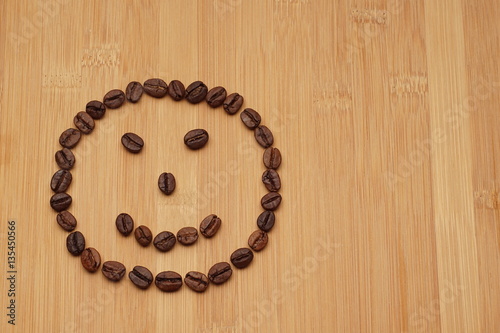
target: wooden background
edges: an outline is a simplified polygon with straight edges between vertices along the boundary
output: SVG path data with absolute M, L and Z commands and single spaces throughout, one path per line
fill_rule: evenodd
M 500 6 L 494 0 L 385 0 L 149 1 L 5 0 L 0 4 L 0 102 L 1 248 L 2 276 L 6 275 L 7 220 L 17 221 L 16 327 L 7 324 L 8 280 L 0 278 L 1 332 L 500 332 L 500 317 L 499 134 L 500 118 L 499 33 Z M 127 278 L 114 285 L 99 273 L 89 274 L 65 249 L 66 232 L 59 228 L 49 204 L 51 175 L 58 169 L 53 159 L 61 132 L 72 125 L 73 116 L 91 99 L 101 99 L 108 90 L 153 77 L 190 82 L 201 79 L 210 87 L 222 85 L 245 96 L 245 106 L 257 109 L 273 132 L 284 159 L 281 169 L 283 202 L 267 248 L 257 255 L 249 269 L 235 271 L 227 285 L 210 287 L 205 294 L 196 294 L 185 286 L 175 294 L 162 293 L 153 286 L 147 292 L 136 289 Z M 262 150 L 239 119 L 201 104 L 197 106 L 144 96 L 140 103 L 108 111 L 91 135 L 84 138 L 74 150 L 78 160 L 69 192 L 75 200 L 71 208 L 89 245 L 98 249 L 104 260 L 121 260 L 129 269 L 140 263 L 156 273 L 163 270 L 207 272 L 212 263 L 228 260 L 232 250 L 245 245 L 260 210 L 259 200 L 266 190 L 260 182 Z M 223 227 L 213 240 L 200 239 L 193 248 L 178 246 L 165 255 L 119 235 L 113 225 L 117 214 L 128 211 L 138 224 L 148 224 L 155 233 L 197 224 L 211 212 L 223 218 Z M 201 127 L 210 131 L 210 143 L 200 152 L 188 151 L 181 142 L 187 130 Z M 138 157 L 125 152 L 118 139 L 128 130 L 142 135 L 147 145 Z M 157 190 L 157 176 L 166 170 L 175 174 L 178 185 L 174 196 L 166 197 Z

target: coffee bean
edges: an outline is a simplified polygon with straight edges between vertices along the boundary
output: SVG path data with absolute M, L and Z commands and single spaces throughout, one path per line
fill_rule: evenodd
M 237 93 L 233 93 L 228 96 L 224 102 L 223 107 L 227 114 L 233 115 L 237 113 L 240 109 L 243 104 L 244 100 L 243 96 L 242 96 Z
M 52 196 L 50 200 L 50 204 L 53 209 L 58 212 L 65 210 L 71 205 L 72 201 L 72 197 L 68 194 L 63 192 L 64 193 L 57 193 Z
M 280 165 L 282 160 L 280 151 L 278 148 L 270 147 L 265 150 L 263 157 L 263 162 L 265 166 L 269 169 L 273 169 L 277 170 Z
M 232 264 L 237 268 L 241 269 L 246 267 L 252 262 L 254 255 L 252 251 L 250 249 L 246 248 L 241 248 L 239 249 L 238 249 L 232 253 L 230 259 Z
M 121 141 L 122 144 L 126 149 L 128 151 L 135 154 L 140 152 L 142 149 L 144 145 L 144 143 L 143 139 L 136 134 L 134 133 L 127 133 L 122 136 Z
M 164 97 L 167 93 L 168 91 L 168 87 L 167 83 L 163 80 L 158 78 L 151 78 L 153 79 L 149 79 L 144 82 L 144 91 L 149 95 L 156 98 L 160 98 Z
M 132 218 L 129 214 L 123 213 L 122 213 L 117 216 L 115 223 L 118 230 L 122 235 L 127 236 L 134 230 L 134 222 Z
M 93 130 L 95 126 L 95 124 L 94 120 L 89 114 L 84 111 L 82 111 L 77 113 L 77 114 L 74 118 L 74 123 L 77 128 L 84 134 L 90 134 Z
M 250 108 L 246 108 L 242 113 L 241 111 L 240 117 L 245 126 L 246 126 L 250 129 L 254 129 L 258 127 L 259 126 L 261 122 L 261 118 L 260 114 L 256 111 Z
M 61 169 L 69 170 L 74 167 L 75 161 L 75 157 L 72 152 L 72 151 L 66 148 L 62 148 L 64 149 L 57 151 L 55 155 L 55 159 L 57 164 Z
M 269 211 L 265 210 L 267 211 L 262 212 L 257 219 L 257 225 L 262 231 L 269 232 L 273 227 L 275 223 L 275 215 L 273 211 Z
M 126 98 L 129 102 L 136 103 L 139 101 L 143 94 L 144 90 L 143 86 L 139 82 L 135 81 L 132 81 L 127 85 L 125 93 Z
M 164 173 L 160 174 L 158 181 L 158 186 L 161 191 L 165 194 L 168 195 L 172 194 L 175 189 L 176 185 L 176 181 L 174 175 L 170 173 Z
M 268 241 L 268 234 L 265 232 L 261 230 L 255 230 L 250 236 L 248 240 L 248 243 L 249 247 L 255 251 L 260 251 L 267 245 Z
M 107 261 L 103 263 L 101 271 L 105 277 L 114 282 L 120 281 L 122 279 L 126 272 L 126 268 L 122 263 L 115 261 Z
M 225 282 L 230 278 L 232 274 L 232 270 L 230 264 L 226 262 L 219 262 L 221 263 L 217 263 L 211 267 L 208 273 L 208 277 L 211 282 L 215 284 L 221 284 Z
M 200 149 L 205 146 L 209 139 L 209 135 L 207 131 L 203 129 L 196 129 L 189 131 L 184 137 L 184 142 L 189 149 L 195 150 Z
M 214 108 L 222 106 L 226 98 L 227 94 L 226 89 L 220 86 L 212 88 L 208 92 L 206 98 L 206 102 L 210 107 Z
M 136 286 L 141 289 L 147 289 L 151 284 L 153 280 L 153 276 L 150 270 L 145 267 L 141 266 L 135 266 L 132 271 L 129 272 L 129 278 L 132 282 Z
M 86 106 L 86 112 L 94 119 L 101 119 L 105 114 L 106 110 L 106 106 L 102 102 L 95 100 L 88 102 Z
M 86 248 L 82 253 L 80 259 L 81 257 L 81 262 L 84 268 L 88 271 L 92 273 L 97 271 L 99 268 L 101 264 L 101 258 L 99 253 L 96 249 L 92 248 Z
M 152 233 L 150 229 L 146 226 L 142 225 L 135 229 L 134 235 L 137 241 L 141 246 L 145 247 L 149 245 L 152 241 Z
M 204 218 L 200 224 L 200 233 L 207 238 L 211 238 L 212 237 L 216 234 L 219 229 L 221 225 L 221 219 L 215 215 L 213 213 L 205 218 Z
M 59 142 L 62 147 L 70 149 L 76 146 L 81 138 L 81 132 L 78 130 L 73 128 L 69 128 L 62 133 L 59 138 Z
M 77 222 L 76 218 L 69 212 L 67 211 L 63 211 L 57 214 L 56 220 L 57 222 L 64 230 L 69 232 L 74 230 L 76 228 Z
M 182 276 L 175 272 L 171 271 L 163 271 L 165 272 L 160 272 L 155 278 L 155 284 L 161 291 L 168 292 L 173 292 L 179 290 L 182 286 L 183 282 L 182 281 Z
M 84 251 L 85 247 L 85 239 L 82 233 L 78 231 L 77 231 L 70 233 L 67 237 L 66 241 L 66 245 L 68 250 L 72 255 L 77 256 L 81 254 Z
M 261 200 L 261 204 L 264 209 L 272 211 L 276 210 L 279 206 L 282 200 L 282 198 L 280 194 L 276 192 L 270 192 L 264 196 Z
M 161 251 L 164 252 L 170 251 L 175 245 L 176 241 L 176 238 L 174 234 L 168 231 L 164 231 L 162 232 L 161 232 L 154 238 L 153 243 L 156 248 Z
M 191 289 L 197 292 L 203 292 L 208 288 L 209 282 L 208 278 L 205 274 L 198 272 L 192 271 L 187 273 L 184 279 L 184 283 Z
M 113 89 L 106 94 L 103 99 L 103 102 L 106 107 L 110 109 L 115 109 L 121 107 L 125 101 L 125 93 L 121 90 L 117 89 Z
M 181 244 L 186 245 L 191 245 L 195 243 L 197 241 L 198 237 L 198 232 L 196 228 L 190 227 L 184 227 L 179 230 L 177 234 L 177 239 Z
M 272 132 L 265 126 L 261 125 L 262 126 L 259 126 L 255 129 L 254 134 L 256 140 L 262 147 L 267 148 L 273 145 L 274 140 Z
M 168 88 L 168 94 L 170 95 L 173 100 L 178 101 L 182 100 L 185 97 L 186 93 L 183 83 L 177 80 L 174 80 L 169 83 Z
M 52 190 L 57 193 L 64 192 L 67 190 L 70 185 L 72 181 L 72 175 L 70 171 L 66 170 L 58 170 L 53 176 L 51 180 L 51 184 L 50 185 Z
M 207 86 L 202 82 L 200 81 L 196 81 L 192 83 L 186 88 L 186 98 L 190 103 L 194 104 L 198 103 L 202 101 L 206 98 L 208 90 Z
M 280 190 L 281 186 L 281 182 L 279 174 L 273 169 L 268 169 L 263 173 L 262 177 L 262 181 L 268 190 L 272 192 L 276 192 Z

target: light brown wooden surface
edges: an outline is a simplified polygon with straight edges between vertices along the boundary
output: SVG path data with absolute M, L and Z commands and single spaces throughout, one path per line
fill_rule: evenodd
M 40 2 L 6 0 L 0 6 L 0 174 L 2 187 L 0 237 L 2 271 L 0 280 L 1 332 L 500 332 L 499 158 L 499 31 L 500 7 L 496 1 L 436 0 L 321 1 L 311 0 L 110 1 L 49 0 Z M 275 136 L 275 144 L 282 152 L 283 201 L 268 245 L 246 270 L 236 270 L 227 285 L 210 287 L 205 294 L 196 294 L 184 286 L 178 293 L 166 294 L 153 287 L 146 291 L 137 290 L 127 278 L 114 285 L 99 273 L 88 274 L 64 246 L 67 233 L 57 226 L 54 213 L 49 206 L 49 180 L 57 168 L 54 159 L 60 133 L 72 125 L 73 116 L 91 99 L 100 99 L 109 90 L 152 77 L 204 82 L 210 87 L 220 85 L 245 96 L 245 106 L 258 110 Z M 72 210 L 89 246 L 99 249 L 103 260 L 121 260 L 129 269 L 138 264 L 149 267 L 155 274 L 163 270 L 207 272 L 213 263 L 229 260 L 230 252 L 245 245 L 260 210 L 259 198 L 266 192 L 260 180 L 262 150 L 237 116 L 227 116 L 223 110 L 146 96 L 136 105 L 128 104 L 117 110 L 109 110 L 91 135 L 85 136 L 75 150 L 77 160 L 69 193 L 73 196 Z M 169 254 L 139 246 L 132 237 L 124 238 L 115 229 L 114 220 L 120 212 L 129 212 L 138 224 L 146 224 L 155 232 L 196 225 L 211 212 L 223 217 L 223 226 L 218 235 L 188 248 L 178 245 Z M 7 220 L 16 220 L 16 327 L 7 324 Z M 189 129 L 202 127 L 210 131 L 209 145 L 197 152 L 187 151 L 181 140 Z M 126 131 L 138 132 L 147 144 L 139 156 L 126 153 L 119 140 Z M 175 174 L 178 186 L 171 198 L 159 193 L 156 179 L 164 170 Z

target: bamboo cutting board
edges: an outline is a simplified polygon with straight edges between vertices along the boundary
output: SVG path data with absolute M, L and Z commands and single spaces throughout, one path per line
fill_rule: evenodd
M 6 0 L 1 3 L 0 44 L 0 171 L 2 188 L 0 236 L 2 276 L 0 287 L 1 332 L 500 332 L 499 158 L 499 31 L 500 7 L 494 0 L 388 0 L 146 1 Z M 284 158 L 280 170 L 283 200 L 268 245 L 247 269 L 237 270 L 224 286 L 211 285 L 205 294 L 197 294 L 185 287 L 173 294 L 162 293 L 154 286 L 142 292 L 126 278 L 117 284 L 107 281 L 100 272 L 89 274 L 65 248 L 66 233 L 57 225 L 49 204 L 51 175 L 58 169 L 54 159 L 60 133 L 71 126 L 73 117 L 89 100 L 101 99 L 107 91 L 154 77 L 189 83 L 200 79 L 210 87 L 221 85 L 244 96 L 245 106 L 259 110 Z M 119 260 L 127 266 L 144 265 L 155 274 L 163 270 L 206 272 L 215 262 L 228 261 L 232 251 L 245 245 L 261 210 L 259 200 L 266 192 L 261 180 L 263 151 L 237 116 L 228 116 L 220 109 L 146 96 L 137 104 L 108 111 L 91 135 L 85 136 L 74 150 L 77 159 L 69 192 L 73 198 L 71 209 L 89 246 L 99 249 L 103 260 Z M 201 239 L 192 247 L 177 246 L 167 254 L 141 247 L 132 239 L 119 235 L 113 221 L 123 211 L 155 232 L 197 225 L 209 213 L 222 217 L 223 225 L 216 238 Z M 202 127 L 210 133 L 209 145 L 197 152 L 188 151 L 181 142 L 185 132 Z M 147 142 L 138 156 L 126 153 L 119 141 L 124 132 L 136 132 Z M 177 190 L 170 198 L 161 194 L 156 185 L 159 174 L 172 171 L 177 180 Z M 11 302 L 15 302 L 15 326 L 8 323 Z M 15 221 L 15 237 L 9 229 L 9 221 Z M 8 250 L 9 235 L 16 248 Z

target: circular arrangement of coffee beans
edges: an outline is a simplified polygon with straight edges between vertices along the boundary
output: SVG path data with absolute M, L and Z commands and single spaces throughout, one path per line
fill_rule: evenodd
M 186 99 L 191 105 L 205 101 L 212 108 L 222 107 L 227 114 L 234 115 L 242 108 L 245 99 L 237 93 L 228 94 L 224 87 L 219 86 L 209 89 L 202 81 L 196 81 L 185 87 L 181 81 L 174 80 L 167 84 L 163 79 L 153 78 L 142 83 L 134 81 L 129 83 L 124 92 L 119 89 L 114 89 L 105 94 L 102 102 L 94 100 L 87 103 L 85 110 L 77 113 L 73 120 L 75 127 L 64 130 L 58 139 L 62 149 L 56 152 L 55 160 L 60 169 L 54 173 L 50 182 L 50 186 L 54 194 L 50 199 L 50 205 L 58 213 L 56 219 L 59 226 L 68 233 L 66 244 L 69 253 L 74 256 L 80 256 L 82 266 L 89 272 L 93 273 L 101 269 L 102 274 L 111 281 L 118 282 L 125 276 L 127 269 L 122 263 L 115 261 L 106 261 L 101 263 L 101 255 L 95 248 L 87 247 L 85 237 L 80 231 L 75 231 L 78 221 L 67 209 L 72 205 L 72 197 L 66 193 L 72 182 L 71 170 L 76 162 L 75 156 L 71 151 L 85 135 L 91 134 L 96 125 L 96 121 L 104 117 L 107 109 L 117 109 L 127 101 L 131 103 L 138 103 L 144 93 L 155 98 L 162 98 L 168 95 L 175 101 Z M 155 276 L 147 267 L 136 266 L 127 274 L 134 285 L 141 289 L 147 289 L 154 282 L 158 289 L 165 292 L 173 292 L 179 290 L 184 283 L 195 292 L 204 292 L 210 284 L 222 284 L 229 280 L 233 273 L 231 265 L 241 270 L 250 265 L 254 257 L 254 252 L 263 251 L 269 240 L 268 233 L 275 224 L 275 210 L 281 205 L 282 197 L 278 192 L 281 187 L 281 180 L 277 170 L 281 163 L 282 157 L 279 149 L 273 146 L 274 138 L 270 129 L 261 124 L 262 119 L 259 113 L 253 109 L 247 108 L 240 113 L 241 120 L 248 129 L 253 130 L 256 142 L 265 149 L 263 156 L 263 163 L 266 169 L 262 175 L 262 183 L 269 192 L 261 198 L 261 205 L 264 210 L 257 218 L 257 228 L 248 238 L 248 247 L 236 249 L 228 258 L 231 263 L 225 262 L 215 263 L 206 274 L 190 270 L 184 277 L 174 271 L 162 271 Z M 161 231 L 154 235 L 146 225 L 135 226 L 133 218 L 128 213 L 120 213 L 117 217 L 115 223 L 118 232 L 126 238 L 132 233 L 140 246 L 147 247 L 152 243 L 155 248 L 162 252 L 168 252 L 178 243 L 188 247 L 198 241 L 199 234 L 208 239 L 214 237 L 222 224 L 221 218 L 214 214 L 210 214 L 200 222 L 198 229 L 191 226 L 182 227 L 176 234 L 169 231 Z M 184 144 L 191 150 L 202 149 L 209 140 L 209 133 L 203 129 L 193 129 L 184 135 Z M 139 154 L 145 145 L 144 140 L 136 133 L 124 133 L 120 142 L 129 153 Z M 159 190 L 166 195 L 172 195 L 175 189 L 176 181 L 173 173 L 163 172 L 158 179 Z

